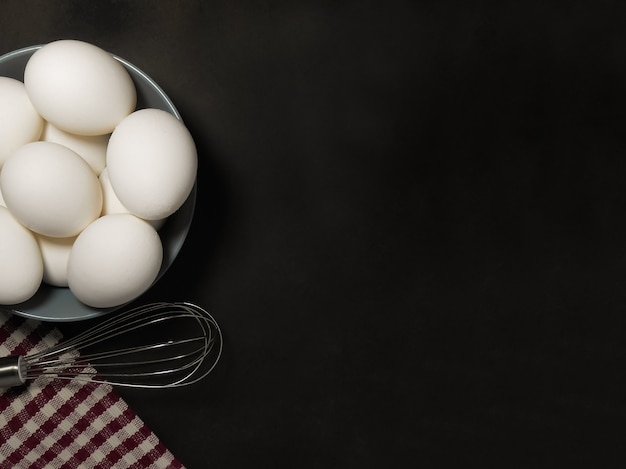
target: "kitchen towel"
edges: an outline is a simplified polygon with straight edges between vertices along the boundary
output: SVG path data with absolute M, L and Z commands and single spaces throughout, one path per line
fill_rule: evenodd
M 38 378 L 25 386 L 0 390 L 0 469 L 75 468 L 183 468 L 182 464 L 160 441 L 157 437 L 109 385 Z M 39 351 L 55 344 L 63 338 L 61 332 L 51 324 L 0 311 L 0 356 Z

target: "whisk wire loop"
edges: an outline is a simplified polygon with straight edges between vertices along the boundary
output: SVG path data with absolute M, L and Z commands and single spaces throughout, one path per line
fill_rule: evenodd
M 20 357 L 20 381 L 44 377 L 67 380 L 77 380 L 111 384 L 123 387 L 142 388 L 166 388 L 184 386 L 197 382 L 213 371 L 222 354 L 222 333 L 215 319 L 203 308 L 188 302 L 170 303 L 161 302 L 141 306 L 118 314 L 46 350 Z M 154 339 L 155 335 L 164 336 L 164 339 Z M 138 343 L 148 339 L 147 343 Z

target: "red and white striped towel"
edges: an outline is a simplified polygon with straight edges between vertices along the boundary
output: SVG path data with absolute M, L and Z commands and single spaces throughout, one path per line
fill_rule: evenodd
M 33 468 L 121 468 L 182 468 L 183 466 L 134 412 L 109 385 L 88 384 L 37 379 L 25 387 L 0 390 L 0 469 Z M 0 311 L 0 356 L 15 354 L 22 355 L 31 350 L 42 350 L 58 342 L 62 337 L 59 330 L 47 323 L 21 317 Z

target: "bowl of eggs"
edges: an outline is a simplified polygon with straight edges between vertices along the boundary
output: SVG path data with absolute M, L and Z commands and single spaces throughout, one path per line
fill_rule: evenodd
M 92 44 L 76 40 L 60 40 L 13 51 L 0 57 L 0 305 L 26 317 L 48 321 L 79 321 L 110 313 L 140 297 L 160 279 L 173 262 L 183 245 L 192 222 L 196 196 L 197 153 L 193 139 L 172 101 L 148 75 L 131 63 Z

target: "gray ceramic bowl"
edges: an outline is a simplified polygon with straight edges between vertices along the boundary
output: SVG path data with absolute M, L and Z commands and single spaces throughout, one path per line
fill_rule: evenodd
M 10 307 L 18 315 L 46 321 L 76 321 L 94 318 L 119 309 L 124 305 L 100 309 L 87 306 L 77 300 L 68 288 L 60 288 L 42 284 L 37 293 L 27 301 Z M 163 246 L 163 263 L 155 283 L 160 279 L 173 262 L 183 245 L 192 221 L 196 196 L 196 185 L 184 204 L 175 214 L 171 215 L 159 231 Z M 168 112 L 181 119 L 177 110 L 163 90 L 145 73 L 124 59 L 114 56 L 126 68 L 133 80 L 137 91 L 137 108 L 157 108 Z M 10 52 L 0 57 L 0 76 L 6 76 L 23 81 L 24 70 L 28 60 L 41 45 L 36 45 Z

